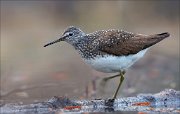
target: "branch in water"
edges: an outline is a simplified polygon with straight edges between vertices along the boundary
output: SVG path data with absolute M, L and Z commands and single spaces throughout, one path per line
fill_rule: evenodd
M 70 113 L 77 112 L 75 113 L 95 112 L 102 112 L 131 111 L 150 112 L 148 113 L 156 112 L 160 112 L 167 113 L 165 112 L 172 113 L 180 113 L 180 91 L 178 91 L 171 89 L 166 89 L 166 90 L 159 92 L 161 93 L 153 94 L 141 94 L 134 97 L 121 98 L 113 100 L 107 99 L 84 100 L 71 100 L 67 98 L 61 97 L 54 97 L 46 101 L 42 102 L 25 105 L 21 104 L 6 104 L 0 107 L 1 113 L 48 113 L 57 112 Z

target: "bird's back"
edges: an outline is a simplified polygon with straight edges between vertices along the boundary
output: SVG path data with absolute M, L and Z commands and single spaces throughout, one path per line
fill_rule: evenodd
M 103 53 L 105 53 L 117 56 L 134 54 L 138 53 L 140 51 L 150 47 L 151 46 L 159 42 L 165 38 L 169 36 L 169 33 L 165 33 L 150 35 L 135 34 L 130 32 L 119 30 L 106 30 L 108 31 L 102 30 L 104 31 L 99 31 L 92 33 L 88 34 L 87 36 L 93 40 L 91 45 L 94 47 L 96 47 L 97 50 Z

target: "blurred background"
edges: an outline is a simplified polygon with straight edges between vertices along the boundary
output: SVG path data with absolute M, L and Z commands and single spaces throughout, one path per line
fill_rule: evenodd
M 58 43 L 44 49 L 43 45 L 58 38 L 64 31 L 67 27 L 72 25 L 81 28 L 84 32 L 89 33 L 99 30 L 106 29 L 122 29 L 131 32 L 145 34 L 152 34 L 164 32 L 169 32 L 171 36 L 152 47 L 144 57 L 135 64 L 127 71 L 125 80 L 119 94 L 119 97 L 132 96 L 141 93 L 156 93 L 168 88 L 179 90 L 180 89 L 179 54 L 179 48 L 180 6 L 180 2 L 176 0 L 165 1 L 110 1 L 55 1 L 1 1 L 1 82 L 0 86 L 1 100 L 8 102 L 28 102 L 41 101 L 56 96 L 66 96 L 73 99 L 98 98 L 108 98 L 112 96 L 118 84 L 118 79 L 110 80 L 105 87 L 104 91 L 99 91 L 99 84 L 102 77 L 114 75 L 95 71 L 83 62 L 79 54 L 68 44 L 64 42 Z

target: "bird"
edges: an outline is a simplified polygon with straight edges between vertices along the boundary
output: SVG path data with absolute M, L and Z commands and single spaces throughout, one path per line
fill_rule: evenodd
M 106 81 L 116 77 L 120 77 L 119 83 L 117 88 L 112 99 L 116 99 L 119 90 L 121 86 L 124 79 L 124 76 L 127 70 L 137 61 L 141 58 L 142 58 L 149 48 L 157 43 L 170 36 L 169 32 L 165 32 L 158 34 L 147 35 L 143 34 L 133 33 L 122 30 L 115 29 L 103 30 L 96 31 L 91 33 L 87 34 L 84 32 L 79 28 L 74 26 L 69 26 L 59 38 L 43 46 L 46 47 L 55 43 L 63 41 L 67 42 L 75 48 L 81 56 L 84 62 L 86 63 L 96 70 L 101 72 L 108 73 L 117 73 L 119 74 L 113 76 L 107 77 L 102 80 Z

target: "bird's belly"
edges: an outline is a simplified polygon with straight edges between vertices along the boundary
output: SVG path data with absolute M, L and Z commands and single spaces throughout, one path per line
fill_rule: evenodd
M 84 61 L 95 69 L 102 72 L 112 73 L 119 72 L 121 70 L 125 70 L 127 69 L 132 65 L 139 59 L 144 55 L 147 50 L 146 48 L 145 50 L 143 50 L 137 53 L 137 54 L 125 56 L 115 56 L 111 55 L 103 56 L 104 57 L 100 56 L 95 58 L 96 59 L 90 59 Z

